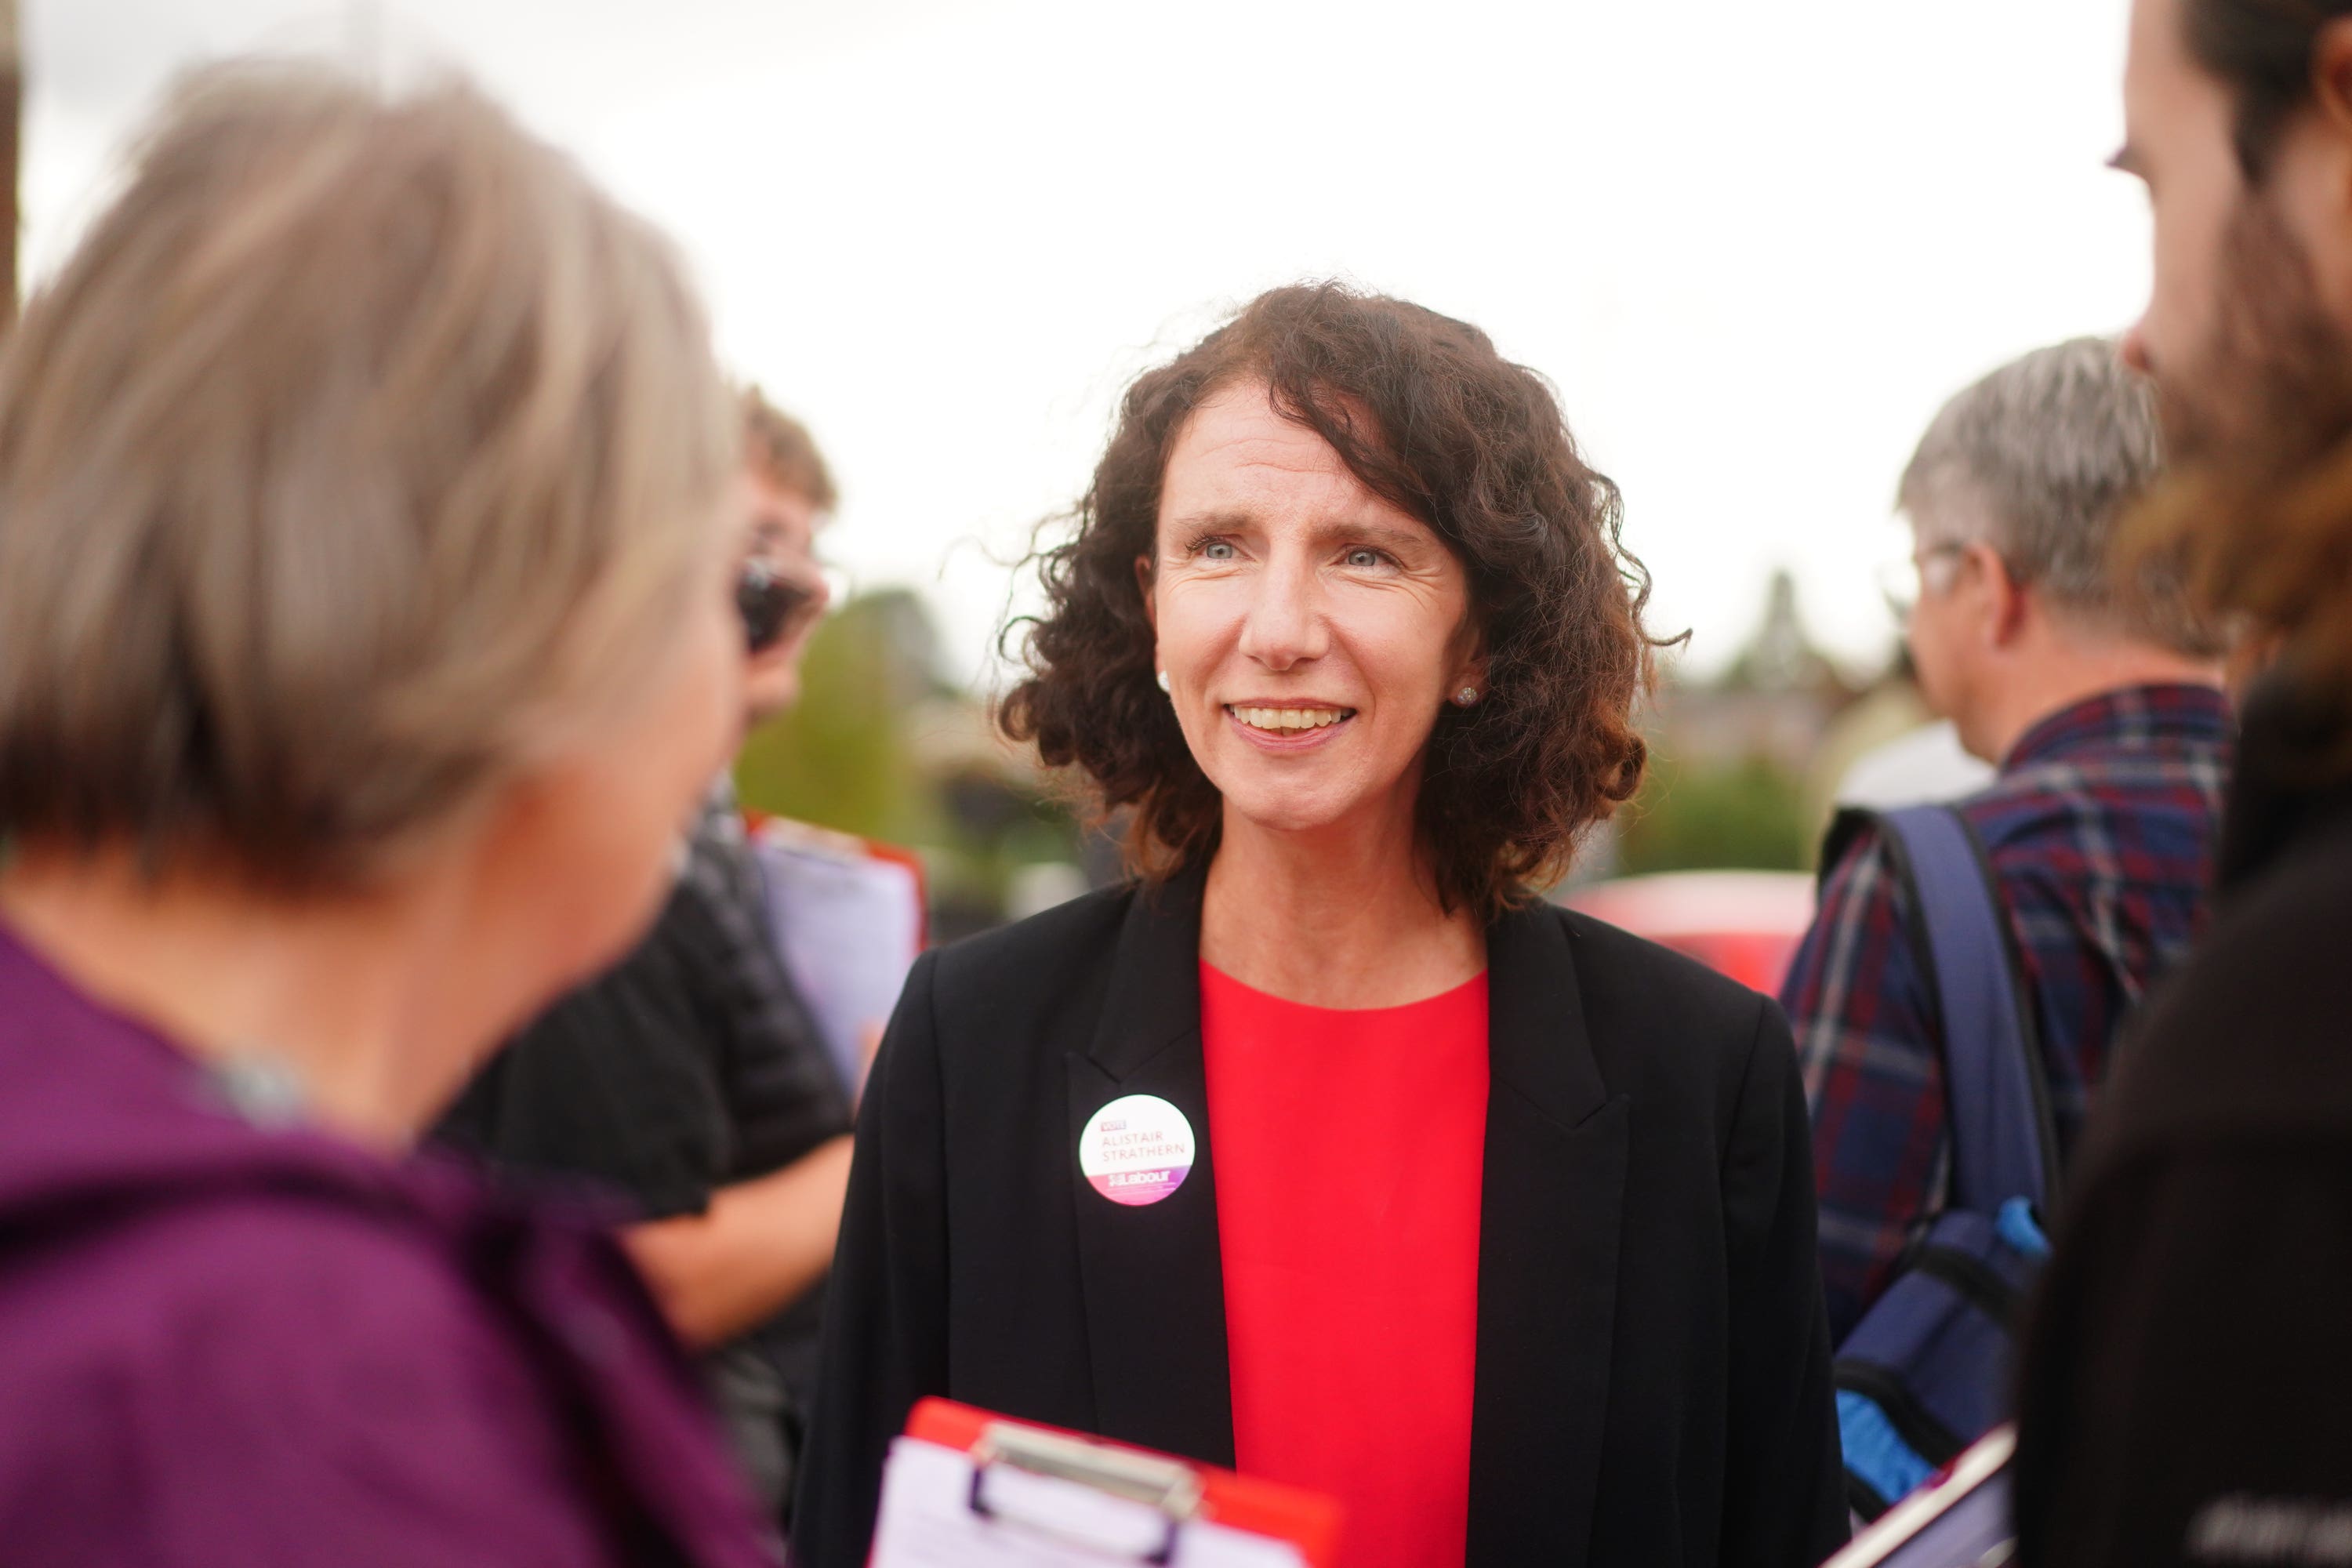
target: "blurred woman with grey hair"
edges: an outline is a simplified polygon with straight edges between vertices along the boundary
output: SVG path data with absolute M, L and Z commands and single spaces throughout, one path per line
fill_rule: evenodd
M 737 738 L 741 661 L 722 510 L 736 424 L 698 308 L 666 244 L 463 86 L 387 99 L 315 68 L 241 67 L 193 79 L 143 144 L 127 189 L 26 315 L 0 358 L 0 836 L 14 847 L 0 880 L 0 1538 L 10 1563 L 758 1563 L 768 1554 L 688 1371 L 620 1256 L 594 1227 L 509 1210 L 455 1169 L 405 1163 L 405 1147 L 496 1039 L 633 940 L 666 889 L 680 830 Z

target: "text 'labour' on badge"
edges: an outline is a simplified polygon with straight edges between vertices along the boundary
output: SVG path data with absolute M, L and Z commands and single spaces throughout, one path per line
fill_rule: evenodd
M 1150 1095 L 1130 1095 L 1110 1101 L 1090 1118 L 1079 1140 L 1080 1170 L 1097 1191 L 1116 1203 L 1131 1205 L 1154 1204 L 1172 1194 L 1184 1182 L 1195 1159 L 1193 1130 L 1181 1111 L 1167 1100 Z

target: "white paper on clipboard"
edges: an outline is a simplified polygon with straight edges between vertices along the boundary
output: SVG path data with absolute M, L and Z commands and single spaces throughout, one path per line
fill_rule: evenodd
M 865 853 L 855 842 L 783 823 L 770 823 L 751 838 L 751 850 L 765 889 L 770 923 L 780 958 L 814 1017 L 843 1084 L 854 1095 L 862 1083 L 868 1047 L 890 1019 L 905 980 L 923 945 L 925 914 L 919 882 L 908 867 Z
M 1175 1524 L 1163 1510 L 1076 1481 L 992 1465 L 982 1475 L 967 1452 L 903 1436 L 891 1446 L 870 1568 L 1103 1568 L 1104 1564 L 1157 1563 L 1174 1568 L 1304 1568 L 1305 1559 L 1294 1544 L 1197 1520 Z
M 1955 1459 L 1939 1478 L 1903 1500 L 1825 1564 L 1823 1568 L 2001 1568 L 2014 1557 L 2015 1537 L 2008 1468 L 2016 1449 L 2013 1427 L 1999 1426 Z

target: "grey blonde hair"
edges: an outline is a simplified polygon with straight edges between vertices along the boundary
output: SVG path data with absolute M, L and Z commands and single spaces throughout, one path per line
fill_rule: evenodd
M 2123 514 L 2163 473 L 2162 440 L 2152 392 L 2105 338 L 2084 337 L 2034 351 L 1990 373 L 1948 402 L 1924 435 L 1900 481 L 1898 504 L 1921 531 L 1922 543 L 1980 542 L 1992 546 L 2017 577 L 2036 586 L 2059 612 L 2139 640 L 2201 658 L 2220 651 L 2220 639 L 2191 609 L 2178 573 L 2153 560 L 2129 569 L 2118 564 L 2115 548 Z
M 316 65 L 244 63 L 184 80 L 137 152 L 127 187 L 23 317 L 0 356 L 0 838 L 137 846 L 152 868 L 190 855 L 222 861 L 260 880 L 302 886 L 364 882 L 543 752 L 581 731 L 663 658 L 721 542 L 720 500 L 735 462 L 740 420 L 713 361 L 704 315 L 667 243 L 484 97 L 458 81 L 389 97 Z

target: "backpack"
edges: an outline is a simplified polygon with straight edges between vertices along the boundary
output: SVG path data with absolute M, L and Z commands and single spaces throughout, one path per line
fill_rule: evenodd
M 1878 827 L 1914 914 L 1909 935 L 1942 1027 L 1951 1157 L 1948 1201 L 1901 1258 L 1895 1279 L 1836 1349 L 1833 1373 L 1851 1505 L 1863 1520 L 1874 1520 L 1937 1474 L 2007 1415 L 2018 1309 L 2049 1252 L 2039 1217 L 2054 1199 L 2057 1167 L 2054 1128 L 2035 1026 L 1989 865 L 1967 821 L 1950 808 L 1932 805 L 1881 813 L 1845 812 L 1829 838 L 1833 850 L 1864 825 Z

